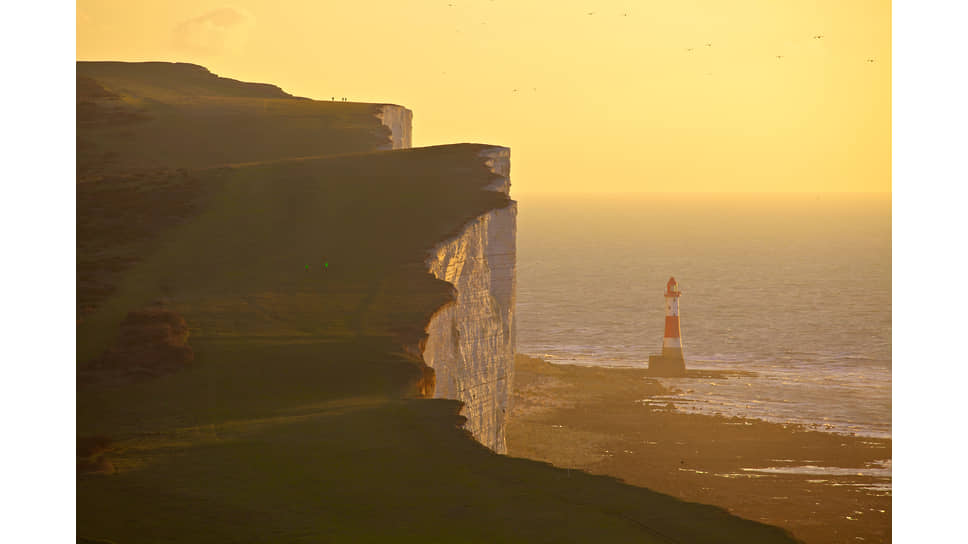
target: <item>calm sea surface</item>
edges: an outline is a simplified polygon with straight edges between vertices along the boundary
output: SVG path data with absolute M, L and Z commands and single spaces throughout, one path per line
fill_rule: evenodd
M 891 207 L 890 197 L 809 195 L 773 196 L 612 195 L 608 196 L 540 196 L 519 198 L 518 239 L 518 351 L 559 363 L 607 366 L 645 366 L 648 355 L 660 353 L 664 322 L 663 289 L 670 275 L 677 278 L 684 293 L 680 301 L 682 335 L 688 368 L 753 371 L 757 376 L 722 379 L 662 379 L 680 391 L 669 399 L 680 410 L 803 424 L 827 431 L 882 437 L 891 437 Z

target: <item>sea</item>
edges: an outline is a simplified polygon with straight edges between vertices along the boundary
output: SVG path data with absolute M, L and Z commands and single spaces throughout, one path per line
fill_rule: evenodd
M 884 194 L 618 194 L 526 195 L 518 200 L 517 351 L 554 363 L 611 367 L 646 367 L 649 354 L 660 354 L 664 325 L 664 286 L 674 276 L 683 292 L 680 302 L 681 331 L 687 368 L 742 372 L 720 378 L 661 378 L 674 392 L 661 400 L 684 412 L 733 416 L 802 426 L 819 431 L 882 438 L 891 438 L 892 314 L 891 196 Z

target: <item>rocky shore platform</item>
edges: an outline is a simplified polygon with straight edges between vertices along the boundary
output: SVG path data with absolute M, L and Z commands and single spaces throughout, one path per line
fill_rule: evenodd
M 671 393 L 675 379 L 658 380 L 649 376 L 647 370 L 556 365 L 520 354 L 517 358 L 512 413 L 508 428 L 509 455 L 545 461 L 560 466 L 619 478 L 632 485 L 644 487 L 687 500 L 719 506 L 736 515 L 785 528 L 807 543 L 891 542 L 891 472 L 892 440 L 819 432 L 797 426 L 742 419 L 679 413 L 663 402 L 649 402 L 652 397 Z M 726 379 L 743 379 L 740 373 Z

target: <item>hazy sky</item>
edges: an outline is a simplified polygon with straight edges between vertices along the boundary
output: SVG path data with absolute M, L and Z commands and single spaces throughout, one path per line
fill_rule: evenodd
M 414 110 L 414 146 L 477 141 L 512 147 L 513 194 L 588 191 L 891 191 L 891 5 L 889 0 L 780 1 L 774 0 L 596 0 L 286 1 L 242 0 L 230 3 L 183 0 L 148 2 L 78 0 L 77 5 L 77 59 L 82 60 L 163 60 L 198 63 L 225 77 L 275 84 L 296 95 L 320 99 L 347 96 L 350 100 L 398 103 Z

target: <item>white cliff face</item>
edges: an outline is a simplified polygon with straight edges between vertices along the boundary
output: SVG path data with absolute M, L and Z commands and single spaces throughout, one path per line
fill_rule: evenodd
M 456 286 L 456 300 L 442 307 L 431 319 L 426 329 L 428 334 L 423 353 L 425 363 L 435 370 L 436 385 L 434 397 L 463 401 L 462 415 L 467 418 L 465 426 L 479 442 L 499 453 L 506 453 L 505 429 L 511 394 L 516 336 L 514 316 L 516 284 L 516 226 L 517 204 L 512 201 L 508 206 L 485 213 L 466 224 L 460 234 L 439 244 L 431 253 L 426 262 L 431 274 Z M 482 153 L 493 173 L 502 177 L 487 189 L 509 194 L 509 149 L 496 147 Z
M 379 149 L 408 149 L 412 147 L 412 111 L 404 107 L 396 105 L 387 104 L 381 106 L 380 112 L 377 115 L 383 125 L 387 126 L 391 132 L 391 142 Z

